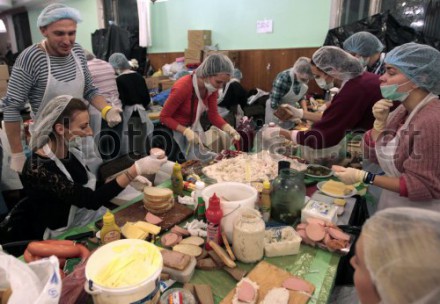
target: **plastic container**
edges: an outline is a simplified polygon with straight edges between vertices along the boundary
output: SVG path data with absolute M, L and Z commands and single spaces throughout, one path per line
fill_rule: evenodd
M 207 240 L 205 246 L 207 250 L 212 250 L 211 246 L 209 245 L 209 241 L 212 241 L 219 245 L 223 244 L 222 243 L 221 232 L 221 228 L 220 224 L 223 216 L 223 213 L 220 207 L 220 201 L 215 192 L 211 198 L 210 197 L 209 203 L 209 207 L 206 211 L 206 218 L 208 223 L 207 230 Z
M 181 283 L 185 283 L 189 282 L 193 275 L 195 271 L 196 264 L 197 262 L 195 257 L 191 257 L 191 259 L 189 263 L 185 269 L 181 270 L 179 270 L 163 266 L 163 272 L 169 274 L 171 279 Z
M 86 292 L 92 295 L 93 303 L 98 304 L 141 303 L 153 304 L 158 302 L 160 296 L 159 285 L 159 277 L 162 270 L 163 260 L 159 249 L 154 245 L 148 242 L 142 240 L 128 239 L 124 239 L 109 243 L 97 249 L 90 257 L 87 262 L 85 269 L 85 274 L 86 278 L 85 287 Z M 103 271 L 118 259 L 126 261 L 127 256 L 133 255 L 133 252 L 140 252 L 145 254 L 139 254 L 140 259 L 145 264 L 142 264 L 148 271 L 139 270 L 137 274 L 146 276 L 139 281 L 129 286 L 121 287 L 109 287 L 98 284 L 96 280 Z M 144 258 L 147 253 L 149 259 Z M 113 269 L 109 268 L 111 273 Z
M 121 231 L 120 227 L 116 224 L 114 215 L 107 209 L 106 213 L 103 216 L 103 226 L 101 230 L 100 231 L 100 235 L 101 241 L 104 245 L 105 244 L 118 240 L 121 238 Z
M 232 241 L 234 254 L 239 261 L 246 263 L 253 263 L 262 260 L 264 253 L 265 224 L 261 217 L 261 215 L 257 210 L 248 208 L 243 208 L 240 213 L 234 224 L 233 237 Z
M 298 233 L 290 226 L 280 226 L 282 227 L 277 227 L 266 229 L 265 234 L 264 248 L 266 257 L 274 257 L 281 256 L 298 254 L 299 252 L 300 246 L 302 239 Z
M 220 199 L 220 206 L 223 213 L 223 217 L 221 223 L 221 229 L 226 235 L 229 242 L 232 242 L 232 237 L 233 227 L 235 220 L 239 214 L 239 210 L 245 207 L 254 208 L 258 198 L 258 191 L 252 186 L 237 182 L 219 182 L 221 183 L 214 184 L 207 187 L 202 191 L 202 195 L 205 201 L 206 208 L 209 208 L 209 198 L 215 193 Z
M 173 288 L 164 292 L 160 299 L 160 304 L 168 304 L 173 303 L 175 302 L 170 302 L 170 296 L 176 295 L 176 293 L 180 293 L 182 297 L 182 304 L 196 304 L 196 301 L 193 295 L 188 290 L 181 288 Z
M 315 218 L 320 219 L 326 222 L 330 222 L 336 224 L 338 219 L 337 214 L 338 207 L 332 204 L 320 201 L 313 200 L 309 200 L 305 207 L 303 209 L 301 213 L 301 222 L 307 222 L 307 218 Z

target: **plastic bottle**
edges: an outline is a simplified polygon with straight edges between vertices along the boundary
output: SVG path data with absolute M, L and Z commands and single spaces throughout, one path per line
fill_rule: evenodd
M 212 249 L 209 243 L 210 240 L 220 245 L 222 244 L 221 232 L 221 228 L 220 224 L 223 216 L 223 213 L 220 207 L 220 201 L 215 192 L 209 200 L 209 206 L 206 212 L 206 218 L 208 223 L 207 230 L 207 240 L 205 246 L 208 251 Z
M 171 177 L 172 187 L 172 188 L 174 195 L 183 196 L 183 178 L 181 170 L 181 166 L 180 164 L 176 162 L 173 167 L 173 172 Z
M 270 195 L 271 191 L 271 186 L 270 182 L 267 180 L 263 182 L 263 187 L 261 201 L 261 211 L 264 222 L 266 223 L 269 221 L 271 208 L 271 199 Z
M 195 202 L 196 200 L 195 216 L 198 220 L 205 221 L 206 223 L 206 218 L 205 213 L 206 209 L 204 200 L 202 196 L 202 191 L 205 187 L 205 183 L 202 181 L 197 181 L 196 183 Z
M 121 238 L 121 231 L 120 227 L 116 224 L 114 215 L 107 209 L 107 210 L 103 217 L 103 226 L 100 232 L 100 237 L 102 244 L 106 244 L 113 241 L 118 240 Z

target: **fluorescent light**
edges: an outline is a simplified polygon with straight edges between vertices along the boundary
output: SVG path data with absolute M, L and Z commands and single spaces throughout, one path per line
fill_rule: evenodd
M 2 19 L 0 19 L 0 33 L 6 33 L 7 31 L 4 23 Z

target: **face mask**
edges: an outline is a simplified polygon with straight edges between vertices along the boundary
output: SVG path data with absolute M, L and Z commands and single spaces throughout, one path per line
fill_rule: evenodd
M 76 136 L 71 139 L 71 140 L 68 141 L 68 147 L 69 149 L 72 148 L 80 149 L 82 145 L 83 142 L 82 137 L 78 136 Z
M 399 85 L 396 84 L 380 86 L 381 93 L 384 98 L 386 99 L 395 100 L 403 102 L 409 95 L 412 90 L 408 92 L 397 92 L 398 88 L 406 84 L 411 81 L 408 81 L 404 83 Z
M 358 59 L 362 66 L 363 67 L 367 67 L 367 66 L 369 62 L 369 57 L 359 57 Z
M 334 86 L 333 82 L 328 83 L 324 80 L 326 79 L 320 78 L 315 78 L 315 80 L 319 87 L 324 90 L 328 90 L 333 87 L 334 87 Z
M 210 82 L 206 82 L 206 80 L 204 83 L 205 87 L 209 93 L 212 93 L 218 90 L 218 89 L 213 86 Z

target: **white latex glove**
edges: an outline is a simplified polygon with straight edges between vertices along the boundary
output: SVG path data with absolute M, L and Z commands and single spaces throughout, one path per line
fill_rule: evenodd
M 226 124 L 222 127 L 222 130 L 231 136 L 234 140 L 235 141 L 239 141 L 241 137 L 240 138 L 240 134 L 231 126 L 232 125 Z
M 136 171 L 138 175 L 144 175 L 153 174 L 159 171 L 162 165 L 166 163 L 167 162 L 167 158 L 157 159 L 150 156 L 146 156 L 136 161 L 134 165 L 135 165 Z
M 366 171 L 353 168 L 350 167 L 346 168 L 341 166 L 333 165 L 332 168 L 332 172 L 333 170 L 335 176 L 339 178 L 342 182 L 349 185 L 364 181 L 364 177 L 367 173 Z
M 189 143 L 191 143 L 198 144 L 200 141 L 200 139 L 198 135 L 189 128 L 188 129 L 187 127 L 183 133 L 184 137 L 185 136 Z
M 262 137 L 263 141 L 270 140 L 274 138 L 279 136 L 281 128 L 279 127 L 268 127 L 262 131 Z
M 112 128 L 120 123 L 121 123 L 122 119 L 120 113 L 124 112 L 119 108 L 115 107 L 112 107 L 107 113 L 105 117 L 106 117 L 105 121 L 106 120 L 109 126 L 110 127 Z
M 20 152 L 18 153 L 12 153 L 11 155 L 10 166 L 11 170 L 12 170 L 18 173 L 21 173 L 25 163 L 26 159 L 24 152 Z
M 382 131 L 385 127 L 386 123 L 389 113 L 390 109 L 393 105 L 393 102 L 387 99 L 381 99 L 375 103 L 372 109 L 373 114 L 375 118 L 374 127 L 377 131 Z
M 131 183 L 130 181 L 130 185 L 138 191 L 142 192 L 145 187 L 150 186 L 148 187 L 152 186 L 152 183 L 145 177 L 141 175 L 138 175 L 136 178 L 135 177 Z
M 297 119 L 302 119 L 303 117 L 304 111 L 293 106 L 288 104 L 283 104 L 279 107 L 285 108 L 284 109 L 292 116 L 288 118 L 288 120 L 293 121 Z

